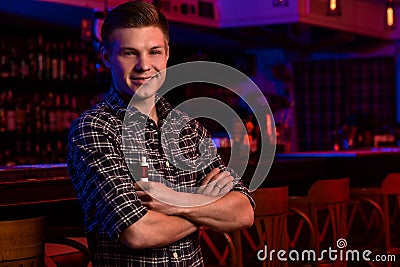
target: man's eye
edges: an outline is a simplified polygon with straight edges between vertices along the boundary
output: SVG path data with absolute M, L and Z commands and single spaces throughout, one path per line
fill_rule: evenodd
M 131 51 L 126 51 L 122 54 L 125 55 L 130 56 L 135 55 L 135 53 Z
M 154 50 L 150 52 L 150 54 L 155 55 L 162 54 L 162 52 L 158 50 Z

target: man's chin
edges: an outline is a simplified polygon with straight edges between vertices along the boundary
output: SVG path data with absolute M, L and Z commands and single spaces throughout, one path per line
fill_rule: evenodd
M 145 98 L 152 96 L 158 91 L 159 87 L 160 86 L 156 83 L 146 83 L 139 87 L 134 90 L 136 95 L 142 96 L 143 97 L 147 97 Z
M 143 91 L 139 90 L 134 93 L 133 97 L 138 100 L 143 100 L 151 98 L 155 96 L 155 93 L 152 93 L 155 91 L 149 91 L 147 90 Z M 143 89 L 142 87 L 141 89 Z

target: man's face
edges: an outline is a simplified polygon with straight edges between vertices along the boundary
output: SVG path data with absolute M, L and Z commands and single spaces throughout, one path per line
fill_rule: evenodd
M 114 84 L 117 90 L 126 94 L 131 95 L 135 94 L 138 98 L 147 98 L 154 97 L 154 95 L 161 86 L 165 79 L 165 71 L 162 75 L 158 73 L 166 68 L 169 55 L 169 48 L 162 32 L 158 27 L 150 26 L 148 27 L 116 29 L 111 35 L 110 52 L 103 48 L 102 53 L 104 63 L 110 68 L 112 75 Z

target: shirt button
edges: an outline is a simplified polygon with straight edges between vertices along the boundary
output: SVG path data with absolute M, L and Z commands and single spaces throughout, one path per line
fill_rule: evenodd
M 169 167 L 170 166 L 169 161 L 166 161 L 165 165 L 167 166 L 165 167 Z
M 178 259 L 178 254 L 179 253 L 175 252 L 174 251 L 173 256 L 175 259 Z

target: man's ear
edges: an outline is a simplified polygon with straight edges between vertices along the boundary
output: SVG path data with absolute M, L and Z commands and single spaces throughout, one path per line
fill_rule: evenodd
M 110 60 L 110 55 L 108 49 L 106 49 L 103 45 L 101 48 L 101 53 L 103 62 L 106 67 L 109 68 L 111 67 Z
M 168 42 L 166 45 L 166 52 L 167 62 L 169 58 L 170 48 Z

